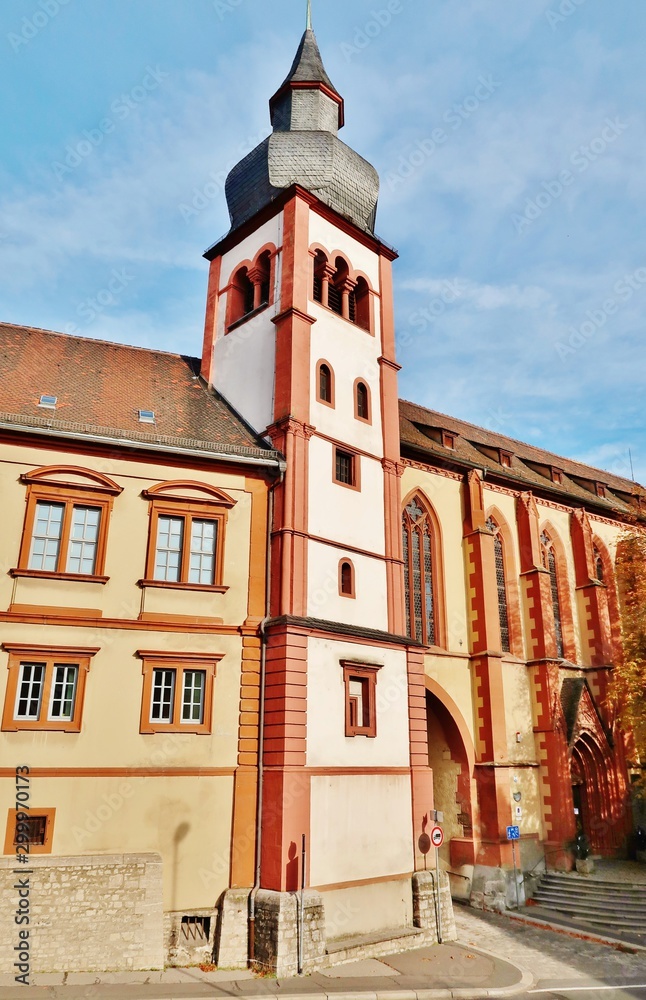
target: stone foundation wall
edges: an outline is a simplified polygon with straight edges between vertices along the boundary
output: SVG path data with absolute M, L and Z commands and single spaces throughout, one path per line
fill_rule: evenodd
M 282 893 L 266 890 L 258 890 L 255 902 L 254 965 L 263 970 L 275 972 L 277 976 L 289 976 L 297 974 L 298 966 L 300 894 Z M 317 969 L 325 958 L 325 913 L 321 895 L 312 889 L 304 892 L 303 943 L 302 967 L 305 972 Z
M 162 860 L 158 854 L 129 854 L 70 857 L 31 855 L 28 866 L 17 865 L 14 857 L 0 859 L 0 972 L 14 974 L 15 950 L 20 929 L 29 929 L 30 973 L 42 972 L 121 971 L 164 968 L 162 878 Z M 28 912 L 29 924 L 16 925 L 14 920 L 19 901 L 18 881 L 29 878 Z M 17 867 L 27 869 L 16 874 Z
M 517 905 L 513 870 L 479 865 L 475 867 L 470 902 L 474 908 L 503 912 L 508 909 L 516 909 Z M 518 888 L 518 897 L 521 908 L 525 902 L 525 892 L 522 873 L 518 870 L 517 874 Z
M 445 871 L 439 871 L 439 927 L 438 923 L 438 904 L 437 877 L 435 872 L 427 871 L 414 873 L 412 880 L 413 898 L 413 914 L 414 926 L 431 933 L 431 940 L 437 941 L 440 935 L 443 942 L 456 940 L 457 937 L 449 877 Z

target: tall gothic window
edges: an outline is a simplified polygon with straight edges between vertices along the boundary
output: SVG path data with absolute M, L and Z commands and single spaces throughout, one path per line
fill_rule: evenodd
M 430 518 L 419 497 L 415 497 L 405 508 L 402 518 L 406 610 L 409 636 L 429 645 L 436 645 L 436 605 L 434 589 L 433 558 L 433 531 Z
M 559 657 L 564 657 L 564 648 L 562 622 L 561 604 L 559 592 L 558 577 L 554 545 L 548 534 L 543 531 L 541 538 L 543 565 L 549 571 L 552 603 L 554 617 L 557 652 Z
M 594 562 L 596 578 L 599 582 L 604 582 L 604 572 L 603 559 L 600 551 L 595 544 L 593 551 Z
M 501 651 L 510 653 L 510 639 L 508 605 L 505 572 L 503 544 L 499 527 L 494 519 L 490 517 L 485 524 L 494 535 L 495 562 L 498 605 L 501 640 Z

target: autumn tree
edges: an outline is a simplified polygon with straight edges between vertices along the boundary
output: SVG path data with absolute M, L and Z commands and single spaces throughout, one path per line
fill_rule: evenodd
M 623 658 L 614 671 L 613 691 L 625 728 L 632 731 L 636 751 L 642 766 L 646 765 L 646 533 L 638 529 L 623 533 L 618 546 L 616 569 L 621 611 Z

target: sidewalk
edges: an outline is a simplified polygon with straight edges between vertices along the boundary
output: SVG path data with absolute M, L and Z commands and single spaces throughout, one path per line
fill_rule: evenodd
M 0 976 L 0 997 L 4 1000 L 27 1000 L 32 997 L 64 998 L 68 1000 L 99 1000 L 103 998 L 114 1000 L 187 1000 L 210 997 L 258 998 L 287 996 L 292 1000 L 303 997 L 309 1000 L 400 1000 L 442 1000 L 453 997 L 509 996 L 531 985 L 532 976 L 521 969 L 483 950 L 452 943 L 424 948 L 379 959 L 369 959 L 290 979 L 258 978 L 251 973 L 234 973 L 224 970 L 205 973 L 196 968 L 143 973 L 44 975 L 33 976 L 34 986 L 26 987 L 13 984 L 7 976 Z
M 44 975 L 34 976 L 35 986 L 14 985 L 11 976 L 0 976 L 0 1000 L 29 1000 L 36 997 L 52 1000 L 197 1000 L 205 997 L 238 999 L 288 996 L 292 1000 L 444 1000 L 451 997 L 511 996 L 532 987 L 557 986 L 561 989 L 589 984 L 646 983 L 646 952 L 632 953 L 519 922 L 504 915 L 486 913 L 457 905 L 455 911 L 459 943 L 422 948 L 415 951 L 338 966 L 320 973 L 287 979 L 256 978 L 251 972 L 235 973 L 226 970 L 204 973 L 195 968 L 143 973 Z

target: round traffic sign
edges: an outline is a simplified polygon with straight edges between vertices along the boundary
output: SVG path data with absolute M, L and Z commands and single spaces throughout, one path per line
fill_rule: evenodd
M 444 834 L 442 828 L 436 825 L 431 832 L 431 840 L 433 845 L 437 848 L 443 845 L 444 838 Z

